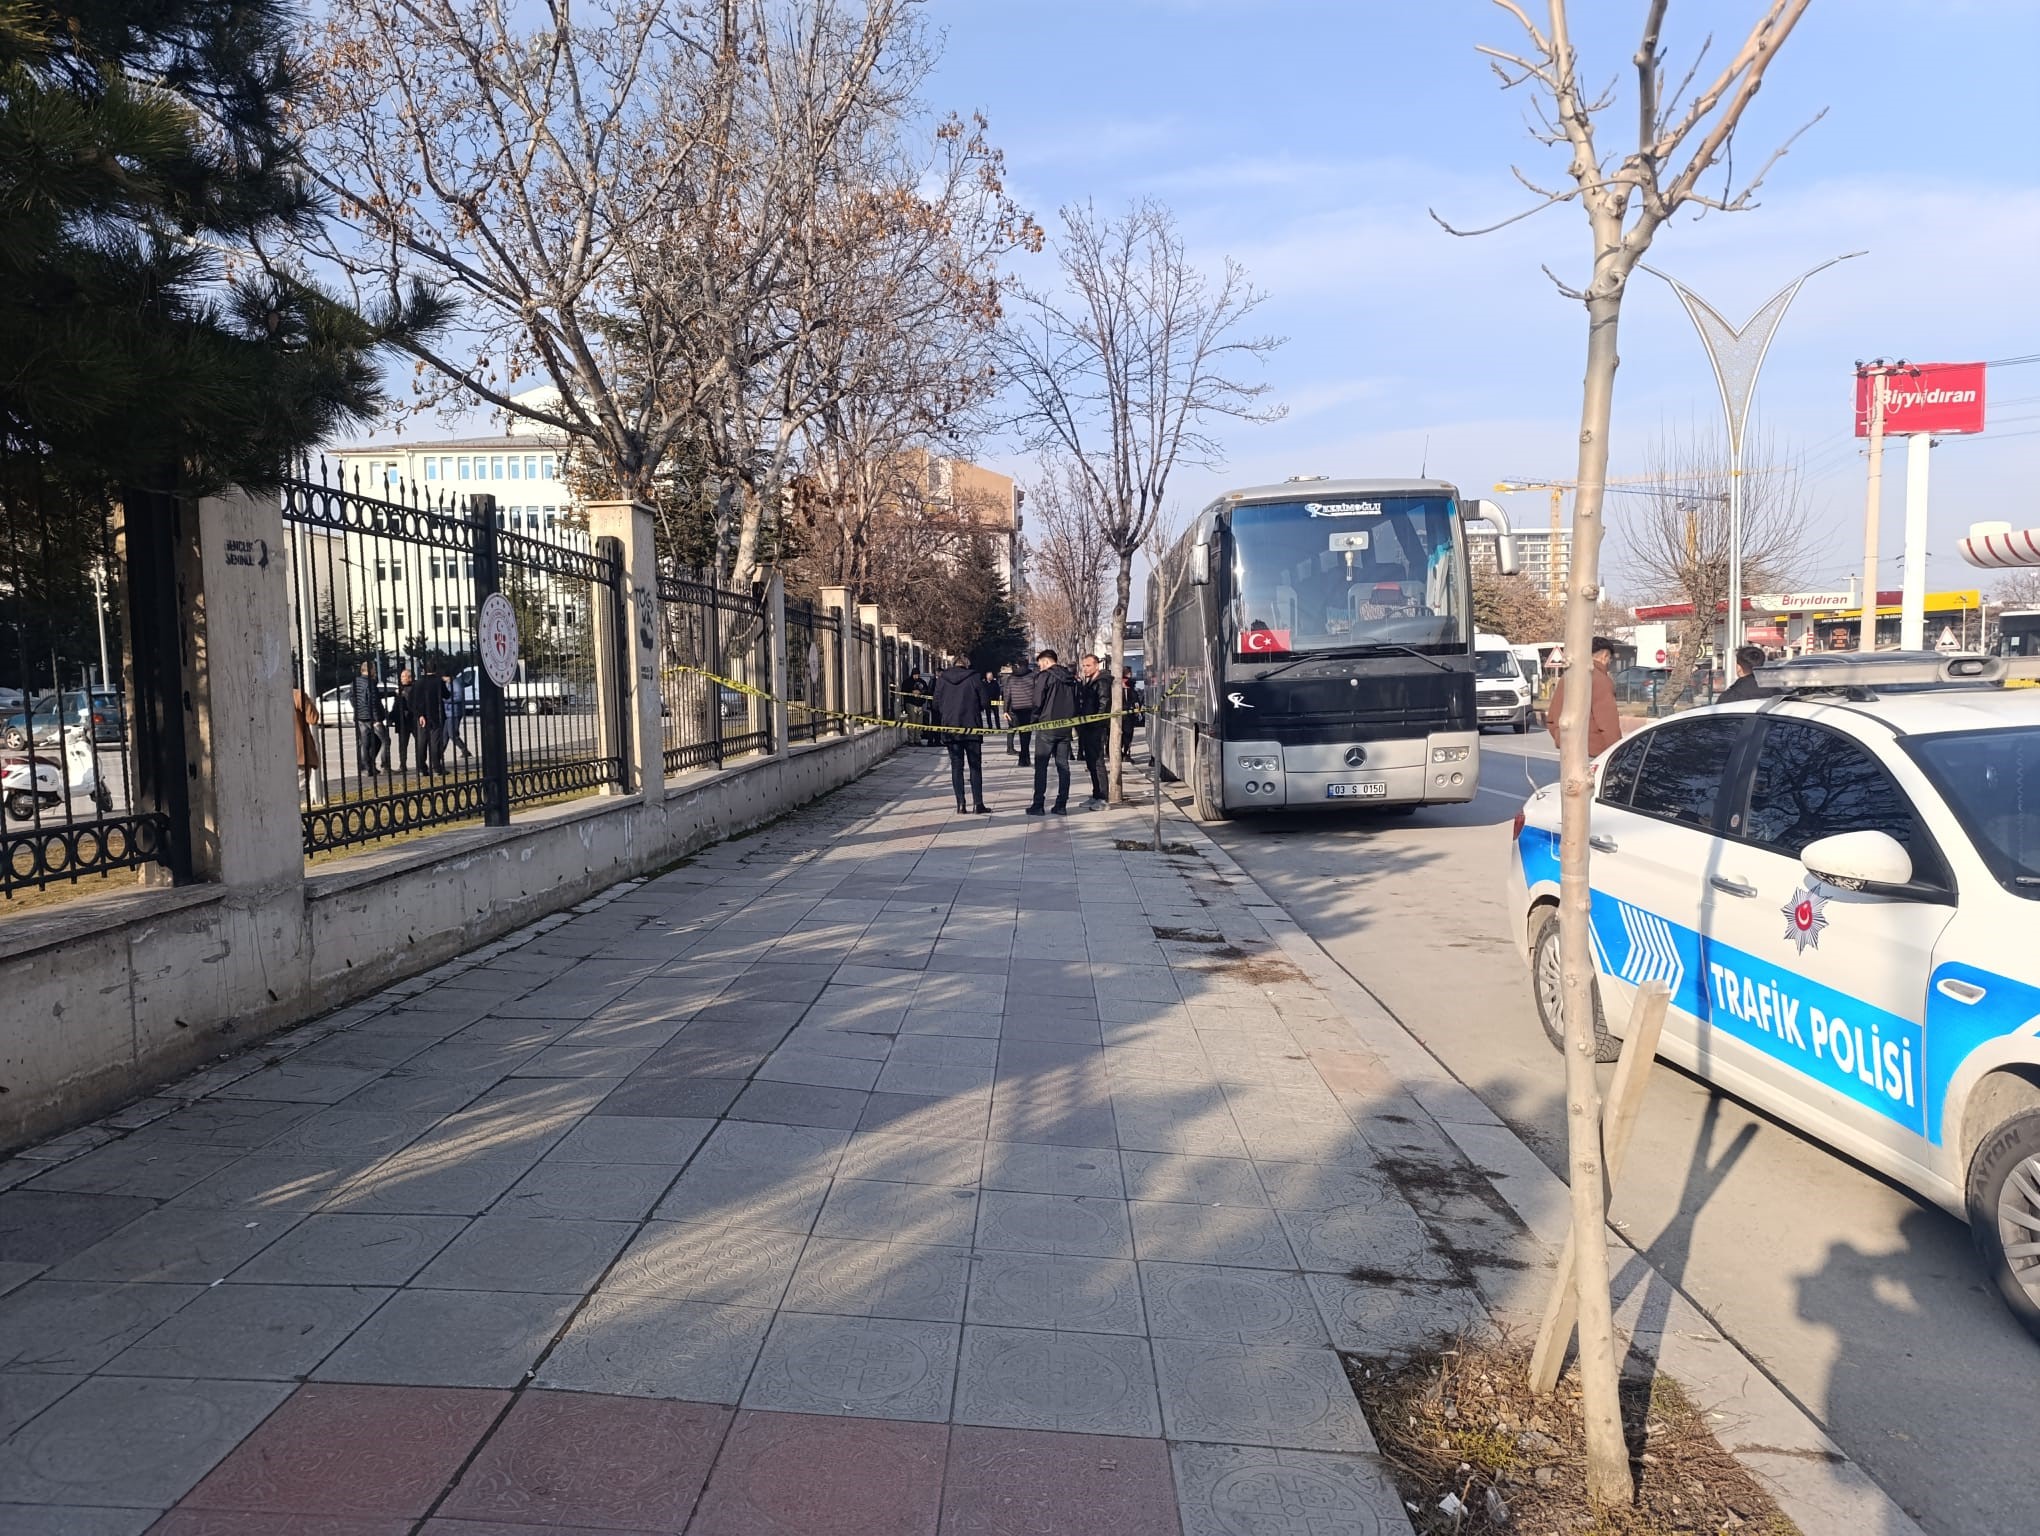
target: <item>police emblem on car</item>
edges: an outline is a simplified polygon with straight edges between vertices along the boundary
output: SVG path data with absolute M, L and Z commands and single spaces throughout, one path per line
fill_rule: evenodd
M 1788 919 L 1784 937 L 1795 943 L 1797 953 L 1803 954 L 1808 948 L 1818 948 L 1820 933 L 1829 923 L 1824 913 L 1829 898 L 1818 880 L 1809 877 L 1796 889 L 1788 902 L 1780 911 Z

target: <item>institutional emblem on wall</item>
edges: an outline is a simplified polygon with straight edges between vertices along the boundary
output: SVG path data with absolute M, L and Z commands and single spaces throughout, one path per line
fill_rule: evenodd
M 1785 937 L 1795 943 L 1797 953 L 1803 954 L 1808 948 L 1818 948 L 1820 931 L 1828 925 L 1824 910 L 1829 898 L 1817 880 L 1809 878 L 1796 889 L 1787 904 L 1779 910 L 1787 919 Z

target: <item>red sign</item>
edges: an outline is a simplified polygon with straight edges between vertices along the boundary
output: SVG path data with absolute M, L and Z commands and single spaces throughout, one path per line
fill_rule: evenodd
M 1884 390 L 1883 429 L 1889 435 L 1931 433 L 1947 435 L 1979 433 L 1985 429 L 1985 365 L 1981 363 L 1929 363 L 1895 368 L 1881 374 Z M 1856 377 L 1855 412 L 1855 436 L 1869 436 L 1872 394 L 1878 376 L 1865 371 Z
M 1287 654 L 1291 647 L 1291 631 L 1262 628 L 1243 631 L 1239 637 L 1239 655 Z

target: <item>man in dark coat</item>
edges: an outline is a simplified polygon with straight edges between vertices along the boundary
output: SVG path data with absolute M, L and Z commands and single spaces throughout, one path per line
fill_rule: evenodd
M 952 782 L 958 813 L 990 814 L 983 797 L 982 738 L 974 733 L 980 727 L 990 700 L 987 680 L 968 664 L 950 666 L 938 674 L 933 686 L 933 705 L 936 723 L 946 727 L 967 727 L 971 730 L 945 733 L 943 740 L 949 755 Z M 967 768 L 971 802 L 966 805 L 965 790 Z
M 374 676 L 370 662 L 363 662 L 351 684 L 349 698 L 356 733 L 358 773 L 364 777 L 377 777 L 378 761 L 382 749 L 385 713 L 378 681 Z
M 412 707 L 411 694 L 415 682 L 410 669 L 401 669 L 398 684 L 389 711 L 389 722 L 393 737 L 392 752 L 399 772 L 409 772 L 410 757 L 417 726 L 417 711 Z M 418 746 L 420 770 L 425 767 L 424 745 L 421 741 Z
M 1720 694 L 1715 701 L 1721 703 L 1769 697 L 1775 691 L 1760 684 L 1754 675 L 1756 669 L 1765 663 L 1765 654 L 1760 646 L 1747 644 L 1738 647 L 1734 654 L 1738 675 L 1736 681 Z
M 411 720 L 416 739 L 421 774 L 431 775 L 443 773 L 446 744 L 445 720 L 446 698 L 445 685 L 437 673 L 428 668 L 423 674 L 410 683 L 404 707 Z
M 1003 696 L 1011 724 L 1016 727 L 1023 727 L 1033 723 L 1039 687 L 1039 674 L 1017 670 L 1005 679 Z M 1031 763 L 1032 732 L 1018 730 L 1008 737 L 1009 754 L 1017 749 L 1020 767 Z
M 1077 717 L 1077 681 L 1068 669 L 1060 665 L 1055 651 L 1044 648 L 1036 658 L 1034 721 L 1034 795 L 1026 813 L 1065 815 L 1070 782 L 1070 746 L 1073 727 L 1062 723 Z M 1045 807 L 1047 777 L 1052 763 L 1058 778 L 1058 792 L 1053 808 Z
M 1108 798 L 1107 769 L 1108 721 L 1098 722 L 1077 726 L 1077 749 L 1091 780 L 1090 802 L 1103 804 Z M 1085 717 L 1107 713 L 1109 709 L 1110 678 L 1095 654 L 1079 657 L 1076 681 L 1076 713 Z

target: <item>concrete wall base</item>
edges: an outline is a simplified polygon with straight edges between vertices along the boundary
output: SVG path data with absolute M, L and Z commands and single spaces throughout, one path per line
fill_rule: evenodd
M 106 1112 L 197 1066 L 451 958 L 604 889 L 788 812 L 860 777 L 899 745 L 898 732 L 871 728 L 851 737 L 795 747 L 786 753 L 666 781 L 656 794 L 593 798 L 524 815 L 510 827 L 465 829 L 364 853 L 265 888 L 212 885 L 167 889 L 129 888 L 0 924 L 0 1150 L 10 1150 Z

